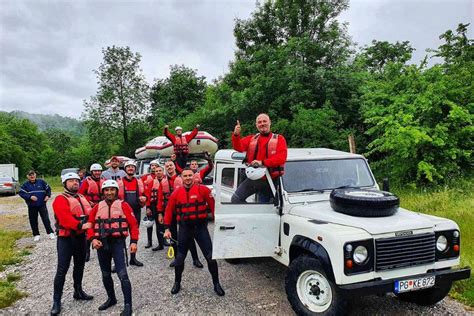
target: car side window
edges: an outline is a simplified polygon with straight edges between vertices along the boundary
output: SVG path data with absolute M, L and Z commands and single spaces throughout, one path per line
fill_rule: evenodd
M 229 188 L 233 188 L 234 186 L 235 177 L 234 174 L 235 169 L 233 168 L 225 168 L 221 170 L 223 171 L 222 172 L 221 185 Z

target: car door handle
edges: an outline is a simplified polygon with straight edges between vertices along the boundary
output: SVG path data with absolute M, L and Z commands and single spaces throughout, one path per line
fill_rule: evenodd
M 231 230 L 235 229 L 235 226 L 220 226 L 220 228 L 219 226 L 220 230 Z

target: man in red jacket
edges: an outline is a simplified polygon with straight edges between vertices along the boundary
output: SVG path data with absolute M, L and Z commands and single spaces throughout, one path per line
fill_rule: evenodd
M 176 135 L 174 135 L 168 130 L 169 126 L 167 124 L 164 129 L 164 135 L 170 140 L 174 147 L 174 152 L 177 158 L 177 162 L 182 169 L 186 167 L 188 152 L 189 154 L 189 142 L 196 137 L 198 133 L 199 125 L 197 125 L 189 135 L 183 136 L 183 130 L 179 125 L 175 129 Z
M 114 288 L 114 283 L 111 274 L 112 258 L 114 261 L 116 271 L 121 283 L 122 290 L 124 297 L 124 309 L 120 315 L 132 316 L 132 290 L 126 267 L 126 247 L 125 240 L 130 235 L 130 253 L 136 253 L 139 236 L 138 226 L 132 209 L 128 203 L 118 199 L 119 184 L 114 180 L 108 180 L 103 183 L 102 190 L 105 200 L 98 203 L 92 210 L 89 217 L 90 228 L 87 231 L 87 238 L 92 241 L 92 247 L 97 250 L 99 263 L 102 274 L 102 280 L 108 296 L 107 301 L 98 307 L 99 310 L 105 310 L 117 303 Z
M 285 138 L 281 135 L 277 134 L 271 132 L 271 120 L 267 114 L 261 112 L 256 119 L 256 126 L 259 133 L 241 138 L 240 134 L 241 130 L 240 123 L 238 120 L 232 135 L 232 143 L 234 150 L 241 152 L 246 152 L 246 156 L 244 162 L 256 168 L 263 167 L 267 168 L 275 185 L 278 183 L 278 179 L 284 172 L 284 167 L 287 157 L 287 146 Z M 270 199 L 271 193 L 270 187 L 266 179 L 252 180 L 247 178 L 239 186 L 231 199 L 231 203 L 244 203 L 248 197 L 258 192 L 261 196 L 259 202 L 266 202 Z
M 66 274 L 69 268 L 72 257 L 74 261 L 73 275 L 74 287 L 74 299 L 81 300 L 90 300 L 94 298 L 86 293 L 82 290 L 82 283 L 86 254 L 86 237 L 85 230 L 93 227 L 87 221 L 91 208 L 88 202 L 82 195 L 78 194 L 80 177 L 75 173 L 67 173 L 61 177 L 65 192 L 57 196 L 53 202 L 53 208 L 56 220 L 56 225 L 58 234 L 57 243 L 57 247 L 58 261 L 56 274 L 54 280 L 54 286 L 53 305 L 51 311 L 51 315 L 58 315 L 61 310 L 61 300 Z
M 190 244 L 194 244 L 194 240 L 196 240 L 203 253 L 208 264 L 208 269 L 211 274 L 215 292 L 220 296 L 226 295 L 219 282 L 217 261 L 212 259 L 212 243 L 207 226 L 207 220 L 213 218 L 214 214 L 215 201 L 209 188 L 203 185 L 198 184 L 194 184 L 193 177 L 194 173 L 191 169 L 185 168 L 182 173 L 183 182 L 183 186 L 174 191 L 171 195 L 166 208 L 164 223 L 167 228 L 164 234 L 164 238 L 171 238 L 172 234 L 169 228 L 175 216 L 180 225 L 178 235 L 174 235 L 178 240 L 178 249 L 175 268 L 175 282 L 171 291 L 172 294 L 177 294 L 180 290 L 181 278 L 184 267 L 184 263 Z

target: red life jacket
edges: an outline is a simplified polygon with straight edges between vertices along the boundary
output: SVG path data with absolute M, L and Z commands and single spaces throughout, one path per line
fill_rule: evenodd
M 201 185 L 195 184 L 188 190 L 182 186 L 176 194 L 176 215 L 177 221 L 190 221 L 200 219 L 206 219 L 213 216 L 209 206 L 205 200 L 203 194 L 200 189 Z
M 95 217 L 94 234 L 97 238 L 112 237 L 128 237 L 128 223 L 125 215 L 122 208 L 122 200 L 117 199 L 109 206 L 106 201 L 101 201 L 98 205 L 98 210 Z
M 172 192 L 183 186 L 182 178 L 178 176 L 176 176 L 173 183 L 173 187 L 171 187 L 170 182 L 167 176 L 165 176 L 161 181 L 161 185 L 162 187 L 165 205 L 167 204 L 168 199 Z
M 63 193 L 62 196 L 67 200 L 69 205 L 70 211 L 74 218 L 82 222 L 86 222 L 91 211 L 91 207 L 89 203 L 85 197 L 79 194 L 77 198 L 74 197 L 68 194 Z M 56 217 L 56 225 L 58 233 L 58 236 L 63 237 L 68 237 L 74 235 L 85 233 L 85 230 L 79 230 L 75 231 L 66 228 L 60 225 Z
M 153 177 L 152 174 L 148 174 L 144 180 L 142 180 L 145 187 L 147 189 L 150 184 L 151 186 L 153 182 L 156 177 L 157 176 Z
M 258 139 L 260 135 L 258 132 L 251 140 L 248 147 L 246 155 L 245 161 L 249 163 L 256 159 L 257 155 Z M 265 152 L 265 159 L 269 158 L 277 153 L 278 134 L 271 133 L 270 138 L 266 145 Z M 284 169 L 282 165 L 277 167 L 267 167 L 268 170 L 272 178 L 284 175 Z
M 150 203 L 156 203 L 156 202 L 158 198 L 158 193 L 160 185 L 160 181 L 155 177 L 153 180 L 150 192 L 151 192 L 150 199 Z M 163 181 L 167 178 L 163 176 L 162 181 Z
M 183 135 L 179 136 L 175 135 L 174 150 L 174 151 L 177 155 L 180 154 L 187 155 L 189 152 L 189 146 L 186 137 Z
M 88 184 L 88 188 L 85 196 L 89 197 L 90 201 L 96 203 L 102 200 L 101 195 L 100 189 L 102 185 L 105 180 L 103 179 L 99 179 L 99 186 L 97 185 L 97 181 L 92 178 L 93 177 L 88 176 L 85 180 L 86 180 Z
M 118 193 L 118 199 L 123 200 L 125 196 L 125 191 L 124 186 L 122 178 L 114 180 L 118 183 L 119 188 Z

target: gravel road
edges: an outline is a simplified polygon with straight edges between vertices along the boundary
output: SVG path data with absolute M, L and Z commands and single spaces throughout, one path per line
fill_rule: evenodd
M 218 297 L 213 291 L 211 279 L 207 268 L 199 269 L 193 267 L 189 254 L 183 276 L 182 289 L 178 295 L 171 295 L 170 291 L 174 278 L 174 270 L 168 267 L 169 262 L 164 251 L 153 252 L 149 249 L 144 249 L 146 230 L 142 227 L 137 258 L 144 263 L 144 267 L 128 267 L 133 290 L 133 307 L 136 315 L 168 314 L 197 314 L 201 315 L 216 314 L 248 315 L 263 314 L 294 315 L 291 307 L 286 298 L 284 283 L 286 268 L 272 259 L 252 259 L 237 265 L 232 265 L 224 261 L 219 261 L 221 283 L 226 292 L 224 297 Z M 52 301 L 52 286 L 56 264 L 56 242 L 47 238 L 40 223 L 43 236 L 21 265 L 8 267 L 0 277 L 11 272 L 19 272 L 23 277 L 17 284 L 18 288 L 28 293 L 27 297 L 18 301 L 13 305 L 0 311 L 0 315 L 28 315 L 49 314 Z M 90 262 L 86 264 L 83 286 L 87 293 L 96 296 L 91 302 L 74 301 L 72 297 L 72 267 L 69 271 L 63 293 L 63 315 L 84 315 L 97 314 L 118 315 L 124 306 L 118 278 L 114 275 L 115 287 L 119 303 L 105 312 L 99 313 L 97 307 L 107 299 L 102 283 L 96 252 L 93 250 Z M 350 315 L 474 315 L 473 310 L 469 311 L 461 304 L 448 298 L 433 307 L 426 308 L 398 301 L 392 294 L 384 297 L 371 296 L 360 298 L 350 304 Z M 8 214 L 26 212 L 26 206 L 5 210 L 5 199 L 19 199 L 19 197 L 0 197 L 0 214 Z M 26 238 L 19 241 L 20 246 L 33 244 L 32 238 Z M 201 262 L 206 262 L 200 252 Z

